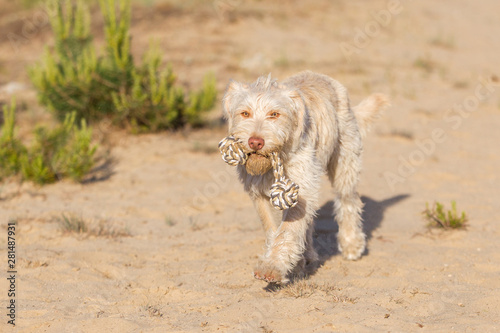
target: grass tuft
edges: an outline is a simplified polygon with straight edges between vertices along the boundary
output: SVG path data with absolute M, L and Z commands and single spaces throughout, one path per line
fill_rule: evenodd
M 83 219 L 82 217 L 78 217 L 74 215 L 72 215 L 62 214 L 57 220 L 63 232 L 68 233 L 75 233 L 80 234 L 88 232 L 88 228 L 87 224 Z
M 356 303 L 357 299 L 338 294 L 339 289 L 332 285 L 326 284 L 319 284 L 305 280 L 299 280 L 284 286 L 279 289 L 279 293 L 280 292 L 287 296 L 295 298 L 308 298 L 314 294 L 318 293 L 322 294 L 326 296 L 327 300 L 331 301 L 335 303 Z
M 456 203 L 453 199 L 451 202 L 451 209 L 447 210 L 442 203 L 436 201 L 431 208 L 427 202 L 426 204 L 426 208 L 423 212 L 424 217 L 428 222 L 428 227 L 432 228 L 449 229 L 466 229 L 468 220 L 466 213 L 463 211 L 459 214 L 456 207 Z
M 429 58 L 418 57 L 415 61 L 414 60 L 413 66 L 422 70 L 427 73 L 432 73 L 436 69 L 436 65 L 434 61 L 433 61 Z
M 83 217 L 64 213 L 54 219 L 58 222 L 63 233 L 71 233 L 83 235 L 99 237 L 106 238 L 111 238 L 128 237 L 132 235 L 129 230 L 121 228 L 116 228 L 108 224 L 107 221 L 99 221 L 97 224 L 93 221 L 90 222 L 83 219 Z
M 429 43 L 434 46 L 443 48 L 448 49 L 454 49 L 456 45 L 455 40 L 453 36 L 449 36 L 439 35 L 430 40 Z
M 165 218 L 165 224 L 170 227 L 174 226 L 178 223 L 177 222 L 173 217 L 169 216 L 168 216 L 166 217 Z

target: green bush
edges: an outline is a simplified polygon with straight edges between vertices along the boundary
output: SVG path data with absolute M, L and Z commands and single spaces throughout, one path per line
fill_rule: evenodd
M 70 0 L 64 3 L 58 2 L 57 14 L 50 19 L 55 38 L 55 46 L 52 51 L 47 48 L 41 61 L 30 69 L 30 77 L 37 90 L 41 103 L 49 107 L 55 114 L 58 119 L 63 120 L 68 113 L 75 111 L 77 120 L 84 119 L 91 122 L 106 118 L 112 119 L 118 126 L 130 128 L 135 132 L 145 132 L 182 127 L 187 124 L 195 126 L 202 124 L 201 114 L 213 106 L 216 98 L 215 81 L 213 75 L 206 75 L 202 89 L 186 94 L 183 89 L 176 84 L 176 77 L 170 67 L 161 68 L 161 56 L 158 48 L 153 46 L 145 53 L 142 63 L 136 67 L 130 49 L 130 0 L 120 0 L 116 11 L 115 0 L 100 0 L 100 8 L 103 16 L 106 47 L 102 56 L 98 56 L 90 32 L 90 12 L 84 1 L 80 0 L 74 5 Z
M 32 181 L 38 184 L 50 183 L 63 178 L 70 178 L 76 181 L 81 181 L 87 173 L 91 170 L 95 163 L 95 154 L 98 147 L 91 142 L 92 132 L 86 125 L 86 121 L 82 119 L 79 127 L 75 125 L 76 113 L 68 114 L 63 123 L 52 129 L 40 126 L 35 129 L 33 144 L 26 148 L 15 136 L 15 106 L 14 101 L 11 106 L 3 109 L 5 122 L 1 128 L 0 145 L 0 180 L 20 174 L 23 179 Z

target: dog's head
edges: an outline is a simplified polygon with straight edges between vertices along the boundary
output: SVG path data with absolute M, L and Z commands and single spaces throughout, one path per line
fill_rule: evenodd
M 241 140 L 244 151 L 250 156 L 247 164 L 247 171 L 251 174 L 263 174 L 271 168 L 270 153 L 281 150 L 293 137 L 297 131 L 300 105 L 304 105 L 298 92 L 279 85 L 270 75 L 266 77 L 261 77 L 252 84 L 245 84 L 231 80 L 228 86 L 223 99 L 223 113 L 228 122 L 229 128 L 229 134 Z

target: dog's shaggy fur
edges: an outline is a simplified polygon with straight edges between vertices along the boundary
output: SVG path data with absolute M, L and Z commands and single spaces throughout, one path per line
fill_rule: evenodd
M 357 260 L 365 250 L 365 236 L 363 232 L 361 219 L 362 203 L 356 190 L 361 168 L 362 138 L 381 109 L 388 104 L 386 97 L 379 94 L 372 95 L 352 110 L 346 88 L 330 77 L 307 71 L 291 77 L 279 84 L 269 76 L 260 78 L 251 85 L 230 81 L 223 100 L 223 112 L 229 126 L 229 134 L 242 140 L 245 152 L 250 155 L 246 166 L 238 166 L 239 178 L 253 201 L 266 233 L 266 250 L 254 272 L 254 277 L 271 282 L 286 282 L 292 273 L 301 272 L 307 263 L 317 261 L 318 256 L 313 246 L 313 218 L 318 207 L 318 198 L 321 176 L 326 172 L 337 194 L 334 210 L 339 227 L 338 248 L 346 259 Z M 270 152 L 278 151 L 284 163 L 286 175 L 300 186 L 299 201 L 295 207 L 283 211 L 280 222 L 269 202 L 269 190 L 274 180 L 268 159 Z M 262 142 L 263 146 L 256 149 L 255 140 Z

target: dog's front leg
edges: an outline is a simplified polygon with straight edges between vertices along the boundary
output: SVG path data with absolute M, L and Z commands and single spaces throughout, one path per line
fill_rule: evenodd
M 276 214 L 271 206 L 269 202 L 269 198 L 263 195 L 259 195 L 252 198 L 254 204 L 266 234 L 266 245 L 269 245 L 272 241 L 276 232 L 278 227 L 278 223 L 276 222 L 280 220 L 276 218 Z
M 313 222 L 313 214 L 309 206 L 314 204 L 300 197 L 298 204 L 294 207 L 283 211 L 283 219 L 281 224 L 276 231 L 272 233 L 267 245 L 267 249 L 254 272 L 256 278 L 265 280 L 268 282 L 280 282 L 285 283 L 289 281 L 289 275 L 298 264 L 305 265 L 304 254 L 306 247 L 311 246 L 312 250 L 308 250 L 313 257 L 316 255 L 308 238 Z M 302 270 L 303 267 L 296 267 Z

